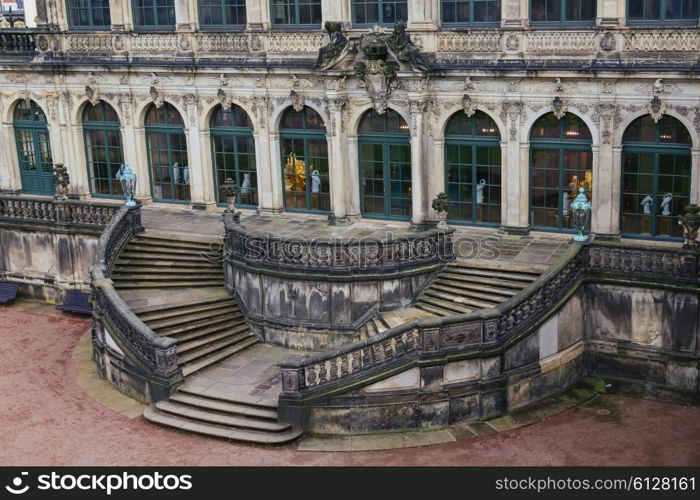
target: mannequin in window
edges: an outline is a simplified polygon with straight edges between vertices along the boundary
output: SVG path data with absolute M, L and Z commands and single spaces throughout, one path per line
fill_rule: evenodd
M 477 185 L 476 188 L 476 203 L 479 204 L 483 204 L 484 202 L 484 190 L 487 184 L 487 183 L 485 179 L 481 179 Z
M 643 207 L 643 211 L 644 215 L 651 215 L 652 213 L 653 198 L 648 195 L 642 200 L 641 205 Z
M 671 214 L 671 208 L 670 208 L 673 198 L 673 197 L 672 193 L 666 193 L 663 198 L 662 203 L 661 201 L 662 215 L 665 216 L 670 216 Z
M 251 186 L 250 173 L 244 173 L 244 178 L 241 184 L 241 193 L 243 194 L 247 194 L 251 191 Z
M 312 171 L 311 176 L 311 182 L 312 180 L 311 188 L 311 192 L 314 193 L 320 193 L 321 189 L 321 179 L 319 171 L 315 169 L 315 170 Z

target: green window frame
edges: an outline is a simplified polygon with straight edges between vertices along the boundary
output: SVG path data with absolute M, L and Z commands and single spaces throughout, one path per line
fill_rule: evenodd
M 13 125 L 15 136 L 17 152 L 23 191 L 29 194 L 52 195 L 55 191 L 53 183 L 53 162 L 46 116 L 40 106 L 31 100 L 22 100 L 16 105 L 13 116 Z
M 103 101 L 95 105 L 88 104 L 84 110 L 82 120 L 84 144 L 91 195 L 95 197 L 115 198 L 123 196 L 121 182 L 117 180 L 117 175 L 124 162 L 119 119 L 114 109 Z
M 592 174 L 592 139 L 590 131 L 583 121 L 575 115 L 567 112 L 560 121 L 551 112 L 539 118 L 533 126 L 530 136 L 530 184 L 529 189 L 530 225 L 538 229 L 558 231 L 574 231 L 570 204 L 579 193 L 578 189 L 582 186 L 587 197 L 591 200 L 594 180 Z M 587 227 L 591 226 L 588 220 Z
M 352 0 L 351 4 L 353 25 L 359 26 L 378 25 L 393 25 L 399 21 L 407 22 L 408 18 L 408 13 L 407 0 Z
M 593 0 L 530 0 L 530 24 L 533 26 L 586 26 L 595 25 L 597 12 L 597 2 Z
M 212 115 L 210 127 L 212 158 L 216 196 L 217 201 L 221 206 L 225 202 L 220 191 L 221 187 L 228 177 L 233 179 L 238 187 L 237 207 L 254 208 L 258 206 L 258 188 L 254 137 L 252 123 L 247 113 L 234 103 L 228 110 L 219 105 Z
M 163 30 L 175 28 L 176 22 L 174 0 L 132 0 L 132 8 L 135 28 L 148 29 L 156 29 Z
M 627 0 L 627 18 L 628 24 L 657 24 L 661 23 L 676 24 L 697 24 L 700 16 L 700 9 L 698 0 Z
M 198 0 L 199 23 L 201 27 L 210 28 L 236 27 L 245 28 L 247 20 L 246 9 L 246 4 L 245 0 Z
M 501 18 L 501 0 L 441 0 L 441 24 L 445 26 L 499 26 Z
M 457 224 L 486 225 L 499 225 L 501 221 L 501 178 L 502 174 L 501 159 L 500 132 L 495 122 L 487 115 L 479 110 L 471 117 L 460 111 L 451 117 L 446 126 L 444 163 L 445 173 L 445 191 L 453 204 L 448 214 L 450 221 Z
M 78 29 L 88 28 L 97 29 L 110 29 L 111 23 L 109 0 L 67 0 L 66 5 L 69 28 Z
M 282 117 L 280 128 L 281 162 L 284 202 L 286 210 L 293 212 L 330 213 L 330 181 L 328 147 L 325 124 L 319 114 L 307 105 L 300 112 L 289 108 Z
M 271 22 L 273 26 L 310 26 L 320 26 L 322 21 L 322 11 L 321 0 L 270 0 L 270 12 Z
M 381 115 L 371 108 L 362 118 L 358 130 L 358 146 L 361 210 L 363 217 L 371 218 L 407 220 L 412 216 L 412 174 L 410 136 L 409 127 L 403 118 L 395 111 L 391 109 Z
M 174 203 L 190 203 L 190 182 L 191 174 L 189 168 L 187 145 L 183 121 L 178 111 L 170 103 L 163 103 L 159 108 L 152 104 L 146 112 L 145 128 L 146 142 L 151 190 L 154 201 L 158 201 Z
M 682 238 L 682 229 L 677 219 L 690 201 L 690 194 L 692 175 L 691 138 L 685 126 L 673 117 L 665 116 L 655 124 L 650 115 L 645 115 L 632 122 L 624 132 L 622 147 L 620 222 L 621 233 L 626 236 L 645 239 L 664 239 L 677 240 Z M 664 207 L 667 193 L 671 195 L 666 209 Z

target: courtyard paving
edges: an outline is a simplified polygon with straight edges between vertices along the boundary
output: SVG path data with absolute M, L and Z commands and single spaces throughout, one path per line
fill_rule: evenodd
M 633 398 L 613 394 L 595 397 L 586 403 L 536 423 L 505 432 L 486 429 L 475 438 L 469 429 L 455 441 L 430 446 L 380 451 L 352 451 L 340 453 L 299 450 L 297 443 L 280 448 L 255 447 L 176 432 L 150 424 L 139 416 L 141 406 L 96 378 L 90 355 L 88 319 L 61 314 L 50 306 L 21 301 L 0 311 L 0 465 L 433 465 L 700 465 L 700 408 Z M 372 438 L 353 438 L 355 450 L 371 445 Z

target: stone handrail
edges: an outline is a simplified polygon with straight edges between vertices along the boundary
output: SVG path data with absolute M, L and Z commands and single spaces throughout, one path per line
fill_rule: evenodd
M 425 318 L 413 320 L 356 344 L 310 357 L 295 355 L 286 358 L 279 364 L 282 370 L 283 398 L 298 399 L 348 387 L 355 382 L 364 383 L 371 380 L 374 374 L 385 373 L 395 367 L 407 366 L 420 358 L 438 357 L 450 353 L 495 348 L 510 344 L 539 324 L 545 313 L 576 289 L 578 284 L 588 277 L 604 277 L 605 273 L 631 275 L 637 278 L 650 278 L 657 282 L 664 280 L 670 283 L 700 283 L 700 260 L 697 253 L 680 251 L 667 248 L 652 248 L 630 245 L 596 243 L 587 245 L 570 247 L 560 262 L 514 296 L 493 308 L 442 318 Z
M 0 31 L 0 55 L 21 56 L 33 55 L 57 59 L 66 58 L 99 58 L 108 54 L 119 59 L 149 59 L 167 57 L 202 58 L 248 58 L 251 54 L 265 54 L 314 59 L 317 52 L 327 41 L 327 35 L 321 30 L 252 32 L 246 31 L 214 32 L 143 32 L 77 31 L 59 32 L 42 29 L 9 29 Z M 490 59 L 495 54 L 517 55 L 525 59 L 562 55 L 579 58 L 598 58 L 620 53 L 642 59 L 655 59 L 659 53 L 672 52 L 691 57 L 700 50 L 700 33 L 696 28 L 628 26 L 624 28 L 566 30 L 538 27 L 523 30 L 506 28 L 478 30 L 443 29 L 438 32 L 417 30 L 413 35 L 420 45 L 435 47 L 440 59 L 450 60 L 460 53 Z M 366 29 L 351 30 L 350 37 L 362 34 Z
M 18 220 L 37 223 L 48 223 L 60 225 L 69 225 L 99 227 L 106 226 L 118 211 L 120 206 L 78 200 L 58 201 L 40 197 L 4 195 L 0 195 L 0 219 Z
M 129 208 L 122 206 L 104 230 L 97 246 L 91 272 L 91 282 L 94 317 L 114 337 L 127 347 L 128 352 L 139 359 L 141 365 L 153 375 L 166 379 L 181 378 L 181 372 L 178 366 L 175 349 L 176 341 L 170 338 L 158 336 L 135 315 L 114 289 L 114 284 L 110 278 L 111 270 L 120 251 L 134 235 L 142 231 L 140 212 L 140 206 Z
M 255 268 L 268 268 L 277 270 L 298 271 L 308 274 L 314 272 L 333 274 L 365 274 L 375 272 L 388 272 L 437 264 L 443 265 L 454 260 L 452 245 L 451 231 L 431 230 L 388 238 L 346 240 L 326 239 L 321 237 L 311 240 L 303 238 L 279 236 L 247 231 L 243 225 L 227 222 L 226 229 L 227 258 Z

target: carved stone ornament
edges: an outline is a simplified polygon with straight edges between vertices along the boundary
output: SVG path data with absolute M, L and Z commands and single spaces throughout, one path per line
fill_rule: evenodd
M 164 104 L 164 100 L 162 97 L 161 93 L 157 90 L 155 86 L 151 86 L 149 92 L 150 97 L 156 108 L 160 108 Z
M 290 96 L 291 104 L 294 111 L 299 112 L 304 108 L 305 104 L 305 97 L 294 90 L 290 90 Z
M 98 89 L 93 89 L 90 85 L 86 85 L 85 89 L 85 93 L 87 97 L 89 102 L 94 106 L 98 104 L 100 101 L 100 94 Z
M 647 105 L 647 110 L 655 123 L 658 123 L 662 119 L 665 114 L 666 108 L 666 104 L 661 101 L 658 95 L 655 95 L 652 99 Z
M 54 199 L 60 201 L 64 201 L 68 199 L 68 186 L 70 183 L 70 178 L 67 169 L 64 165 L 59 163 L 53 167 L 53 182 L 55 186 L 55 192 Z
M 559 96 L 556 96 L 552 103 L 553 113 L 556 118 L 560 120 L 564 117 L 567 111 L 565 106 L 562 100 Z
M 437 229 L 442 230 L 448 230 L 449 228 L 446 222 L 448 211 L 451 206 L 451 201 L 446 193 L 442 192 L 437 195 L 437 196 L 432 202 L 431 206 L 435 211 L 437 215 L 438 219 Z
M 609 52 L 615 50 L 616 46 L 616 40 L 614 35 L 610 32 L 606 32 L 602 37 L 600 41 L 600 48 L 604 51 Z
M 319 51 L 316 64 L 316 68 L 327 69 L 331 67 L 338 61 L 344 57 L 348 49 L 348 40 L 343 33 L 342 28 L 342 22 L 335 22 L 327 21 L 324 26 L 325 29 L 328 34 L 330 39 L 329 43 L 322 47 Z
M 476 110 L 476 106 L 473 100 L 469 95 L 465 93 L 463 97 L 461 102 L 462 104 L 462 108 L 467 117 L 471 118 L 475 114 Z
M 230 110 L 232 105 L 232 103 L 231 99 L 222 88 L 219 88 L 217 92 L 217 97 L 221 105 L 224 110 Z
M 387 61 L 388 53 L 388 47 L 382 36 L 376 30 L 362 36 L 360 43 L 360 48 L 366 59 L 356 63 L 355 72 L 360 81 L 358 86 L 367 90 L 376 112 L 380 114 L 385 114 L 388 108 L 388 99 L 397 85 L 396 79 L 398 67 L 398 63 L 394 61 Z
M 519 40 L 518 36 L 514 34 L 511 34 L 507 36 L 505 43 L 506 49 L 510 51 L 517 51 L 519 48 Z

